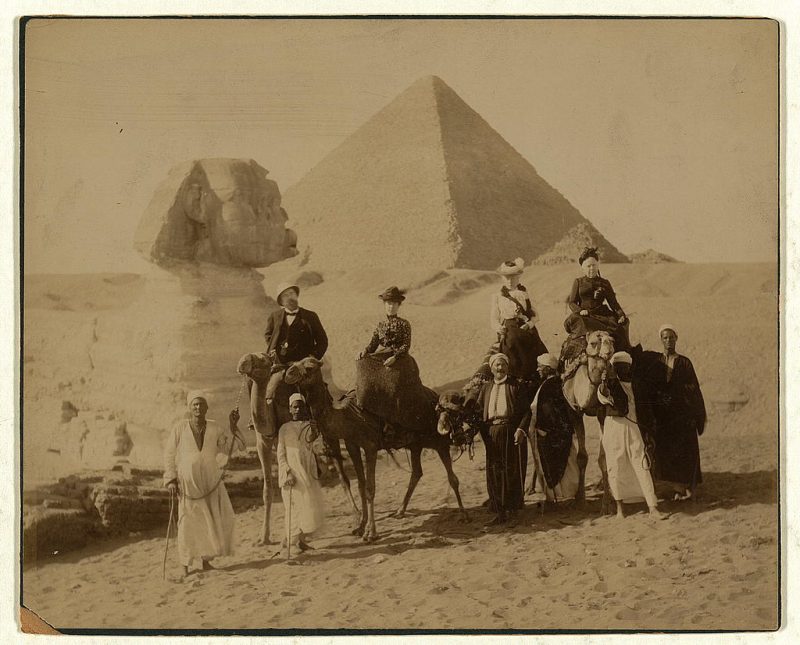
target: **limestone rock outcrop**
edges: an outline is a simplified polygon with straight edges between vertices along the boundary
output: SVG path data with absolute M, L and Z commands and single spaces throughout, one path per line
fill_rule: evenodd
M 634 263 L 656 264 L 667 263 L 676 263 L 681 261 L 668 255 L 656 251 L 652 249 L 647 249 L 645 251 L 629 255 L 630 261 Z
M 297 254 L 295 232 L 286 228 L 287 214 L 281 206 L 281 194 L 276 183 L 267 178 L 268 171 L 253 160 L 218 158 L 188 162 L 174 167 L 156 191 L 140 221 L 134 240 L 135 249 L 148 260 L 164 265 L 174 261 L 197 261 L 237 267 L 262 267 Z

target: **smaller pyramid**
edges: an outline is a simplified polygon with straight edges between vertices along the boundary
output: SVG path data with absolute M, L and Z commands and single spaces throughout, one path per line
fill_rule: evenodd
M 629 263 L 630 259 L 608 243 L 602 235 L 587 221 L 579 224 L 570 229 L 553 247 L 533 260 L 532 265 L 548 265 L 571 264 L 576 263 L 581 252 L 587 247 L 598 247 L 601 261 L 609 263 Z

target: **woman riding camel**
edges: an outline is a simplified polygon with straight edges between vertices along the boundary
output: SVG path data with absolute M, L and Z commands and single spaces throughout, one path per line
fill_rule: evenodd
M 537 367 L 536 360 L 538 356 L 547 353 L 547 349 L 542 341 L 536 328 L 538 316 L 532 305 L 531 299 L 525 287 L 519 281 L 524 269 L 524 262 L 520 257 L 512 261 L 506 261 L 498 268 L 498 272 L 504 279 L 504 284 L 498 293 L 493 294 L 490 311 L 490 324 L 497 337 L 496 349 L 510 358 L 509 370 L 511 374 L 519 378 L 535 378 Z
M 389 443 L 394 439 L 394 430 L 390 424 L 399 423 L 403 426 L 412 416 L 413 402 L 423 388 L 416 361 L 409 354 L 411 342 L 411 327 L 408 321 L 398 316 L 398 311 L 405 298 L 404 294 L 397 286 L 392 286 L 377 296 L 383 301 L 386 318 L 378 323 L 369 343 L 358 355 L 358 360 L 367 359 L 381 362 L 385 368 L 390 368 L 399 372 L 397 378 L 391 377 L 386 380 L 373 372 L 371 377 L 359 371 L 357 375 L 357 396 L 359 405 L 388 422 L 384 430 L 384 439 Z M 379 381 L 370 384 L 361 381 L 375 378 Z M 383 391 L 388 387 L 395 391 Z
M 398 311 L 406 296 L 398 287 L 394 286 L 387 289 L 378 296 L 384 303 L 386 319 L 379 322 L 367 347 L 359 354 L 358 359 L 362 358 L 369 354 L 380 355 L 383 359 L 384 365 L 388 367 L 394 364 L 398 358 L 408 355 L 411 342 L 411 327 L 408 321 L 398 316 Z
M 584 335 L 592 331 L 607 331 L 613 335 L 617 351 L 631 348 L 628 338 L 628 319 L 617 299 L 611 283 L 600 275 L 598 248 L 588 246 L 580 255 L 578 261 L 584 271 L 584 275 L 575 279 L 568 301 L 569 306 L 572 312 L 563 325 L 572 338 Z

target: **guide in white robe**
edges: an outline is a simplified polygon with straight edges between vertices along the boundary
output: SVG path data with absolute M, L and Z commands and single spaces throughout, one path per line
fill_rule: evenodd
M 293 544 L 297 544 L 301 536 L 306 536 L 319 530 L 323 524 L 324 512 L 322 491 L 319 481 L 316 459 L 312 450 L 312 439 L 314 435 L 309 420 L 295 420 L 283 424 L 279 430 L 277 451 L 278 471 L 278 480 L 286 514 L 286 525 L 285 534 L 289 535 Z M 292 486 L 286 485 L 290 471 L 295 482 Z M 288 526 L 290 500 L 291 502 L 291 526 Z
M 215 557 L 232 554 L 234 519 L 234 512 L 224 484 L 221 480 L 222 468 L 226 462 L 232 435 L 221 428 L 215 421 L 207 419 L 201 449 L 199 449 L 187 418 L 175 424 L 166 439 L 164 484 L 177 480 L 179 491 L 178 518 L 178 548 L 181 565 L 188 567 L 193 558 L 209 561 Z
M 609 486 L 614 499 L 626 503 L 646 501 L 649 507 L 655 507 L 657 503 L 653 482 L 646 459 L 644 442 L 637 421 L 632 387 L 629 382 L 618 381 L 627 399 L 627 403 L 621 407 L 627 408 L 625 416 L 606 416 L 603 424 L 602 441 L 607 467 Z M 598 393 L 598 397 L 601 403 L 620 406 L 620 402 L 612 400 Z

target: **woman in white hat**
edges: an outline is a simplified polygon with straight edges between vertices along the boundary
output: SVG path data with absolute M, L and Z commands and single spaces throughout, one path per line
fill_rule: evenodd
M 222 472 L 235 431 L 238 412 L 232 412 L 229 420 L 231 432 L 225 432 L 215 421 L 206 418 L 209 397 L 201 391 L 195 390 L 187 394 L 189 417 L 176 423 L 168 435 L 165 446 L 164 484 L 179 496 L 178 515 L 178 549 L 184 575 L 188 574 L 192 560 L 200 560 L 203 571 L 212 568 L 210 562 L 214 557 L 232 554 L 234 514 L 222 477 Z
M 307 550 L 307 538 L 322 527 L 324 515 L 323 497 L 319 479 L 319 472 L 312 446 L 317 436 L 316 426 L 310 421 L 305 399 L 300 393 L 294 393 L 289 398 L 289 409 L 293 420 L 283 424 L 279 430 L 277 451 L 278 479 L 285 510 L 285 533 L 284 544 L 288 545 L 286 537 L 291 541 L 291 545 L 301 551 Z
M 510 363 L 510 373 L 520 378 L 535 378 L 537 369 L 536 358 L 541 355 L 547 353 L 547 349 L 542 341 L 536 328 L 538 318 L 527 289 L 520 282 L 520 277 L 524 270 L 524 262 L 520 257 L 512 261 L 507 261 L 500 265 L 498 272 L 504 279 L 504 283 L 499 292 L 492 295 L 490 311 L 490 326 L 497 335 L 497 349 L 508 356 Z

